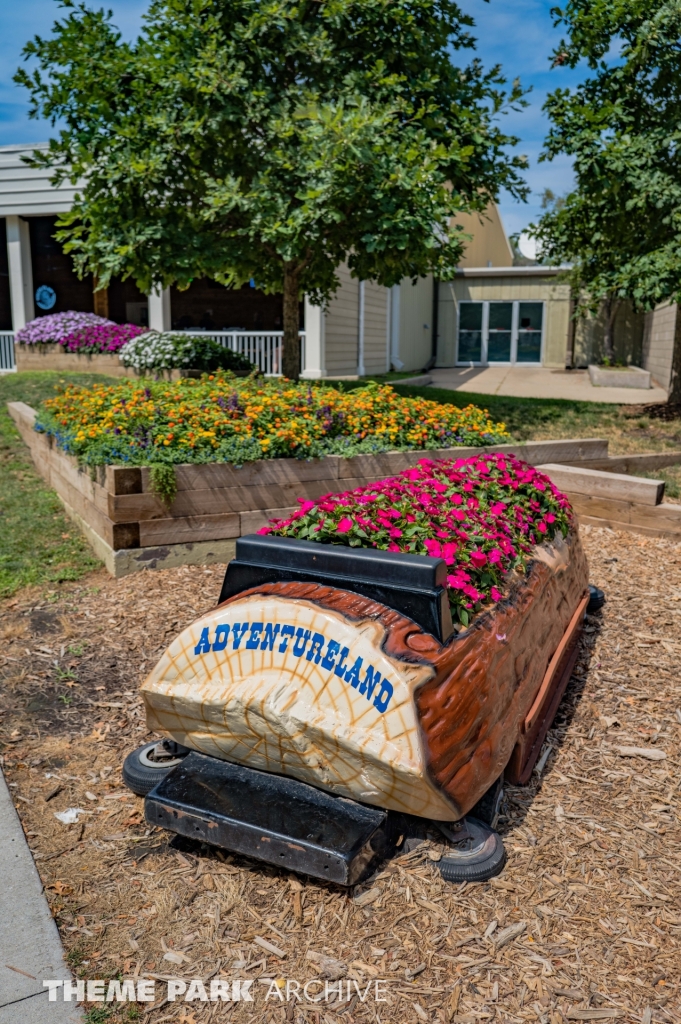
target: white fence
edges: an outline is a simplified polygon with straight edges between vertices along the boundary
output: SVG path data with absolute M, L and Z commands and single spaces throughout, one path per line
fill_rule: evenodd
M 189 333 L 204 337 L 209 337 L 225 347 L 243 354 L 267 376 L 281 376 L 281 356 L 283 332 L 217 332 L 203 331 L 201 332 L 171 332 L 175 333 Z M 14 332 L 0 332 L 0 372 L 16 371 L 14 352 Z M 305 333 L 300 331 L 301 345 L 301 367 L 305 367 Z
M 171 333 L 182 333 L 210 338 L 227 348 L 244 355 L 267 376 L 280 376 L 282 372 L 281 367 L 281 358 L 283 332 L 259 332 L 193 331 L 177 331 Z M 301 368 L 305 368 L 305 333 L 300 331 L 301 347 Z
M 0 333 L 0 372 L 16 371 L 16 367 L 14 353 L 14 332 L 9 332 L 5 331 Z

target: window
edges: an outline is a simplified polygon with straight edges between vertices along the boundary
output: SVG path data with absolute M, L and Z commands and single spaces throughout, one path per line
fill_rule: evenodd
M 541 364 L 544 302 L 492 301 L 478 302 L 464 301 L 459 303 L 459 315 L 457 364 L 518 363 Z

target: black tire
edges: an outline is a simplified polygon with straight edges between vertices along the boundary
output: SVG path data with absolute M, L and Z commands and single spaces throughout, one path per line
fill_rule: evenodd
M 470 811 L 469 813 L 471 817 L 483 823 L 492 829 L 496 829 L 499 815 L 500 807 L 503 797 L 503 781 L 504 777 L 502 772 L 502 774 L 483 795 Z
M 589 585 L 589 595 L 590 595 L 586 610 L 587 614 L 593 614 L 602 608 L 606 600 L 603 590 L 593 585 Z
M 184 747 L 171 741 L 152 741 L 141 746 L 129 754 L 124 761 L 122 771 L 124 784 L 139 796 L 146 796 L 162 778 L 175 768 L 189 751 Z
M 440 873 L 444 880 L 453 883 L 486 881 L 500 873 L 506 863 L 506 852 L 501 837 L 486 825 L 476 819 L 467 817 L 463 822 L 472 837 L 451 848 L 447 856 L 442 858 L 439 863 Z

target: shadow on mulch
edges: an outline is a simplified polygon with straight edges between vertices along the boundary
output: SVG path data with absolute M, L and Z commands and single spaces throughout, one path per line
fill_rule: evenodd
M 592 640 L 587 645 L 584 632 L 580 641 L 580 654 L 544 744 L 545 751 L 547 743 L 552 749 L 540 775 L 535 771 L 527 784 L 523 786 L 504 785 L 504 796 L 498 827 L 499 835 L 508 839 L 519 826 L 524 826 L 529 811 L 535 799 L 541 794 L 554 762 L 566 742 L 569 730 L 578 712 L 588 680 L 593 656 L 592 648 L 602 631 L 603 625 L 602 610 L 586 617 L 585 625 Z

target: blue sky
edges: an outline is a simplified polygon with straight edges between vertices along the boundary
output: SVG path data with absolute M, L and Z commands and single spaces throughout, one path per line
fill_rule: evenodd
M 547 122 L 541 108 L 548 92 L 555 88 L 573 85 L 584 75 L 580 70 L 550 69 L 549 56 L 561 36 L 561 31 L 553 28 L 550 11 L 556 0 L 460 0 L 461 8 L 475 18 L 478 54 L 486 66 L 500 63 L 509 79 L 519 77 L 525 87 L 532 87 L 527 108 L 519 113 L 511 113 L 503 118 L 504 130 L 521 138 L 518 149 L 531 159 L 527 177 L 532 193 L 529 203 L 519 204 L 502 195 L 500 207 L 508 233 L 520 231 L 539 214 L 539 199 L 546 186 L 559 194 L 570 188 L 572 177 L 569 161 L 562 159 L 540 165 L 537 160 L 547 128 Z M 49 125 L 27 119 L 28 106 L 24 92 L 12 83 L 12 75 L 19 64 L 24 43 L 35 34 L 47 35 L 60 10 L 55 0 L 5 0 L 0 6 L 0 144 L 43 142 L 49 135 Z M 141 16 L 146 6 L 145 0 L 108 0 L 93 5 L 113 9 L 115 22 L 126 37 L 134 37 L 141 23 Z

